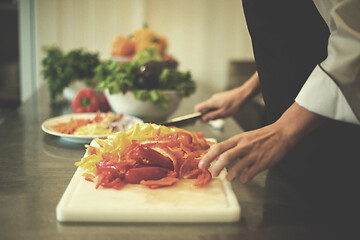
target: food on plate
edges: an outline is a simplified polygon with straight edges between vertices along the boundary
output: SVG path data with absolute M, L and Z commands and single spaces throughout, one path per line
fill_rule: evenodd
M 70 118 L 70 120 L 66 122 L 61 122 L 53 125 L 49 128 L 53 131 L 64 134 L 73 134 L 78 128 L 88 124 L 92 122 L 92 120 L 88 119 Z
M 93 118 L 79 118 L 71 117 L 69 121 L 57 123 L 51 126 L 50 129 L 53 131 L 64 134 L 79 135 L 105 135 L 120 131 L 126 130 L 127 129 L 135 124 L 132 119 L 124 119 L 122 114 L 117 115 L 112 112 L 102 113 L 99 110 Z
M 112 129 L 108 127 L 109 126 L 105 123 L 100 123 L 94 122 L 80 127 L 75 130 L 73 134 L 74 135 L 105 135 L 110 134 L 112 133 Z
M 205 138 L 203 134 L 199 132 L 192 132 L 176 127 L 169 127 L 147 123 L 142 124 L 137 124 L 125 131 L 121 131 L 102 139 L 95 137 L 94 144 L 86 145 L 86 155 L 79 161 L 74 164 L 81 167 L 86 170 L 83 175 L 85 179 L 96 183 L 96 188 L 102 187 L 107 188 L 121 189 L 127 184 L 140 184 L 148 187 L 152 189 L 161 187 L 165 187 L 173 185 L 181 179 L 195 179 L 195 186 L 203 186 L 207 184 L 211 181 L 212 177 L 210 173 L 207 169 L 199 169 L 198 166 L 199 161 L 213 143 Z

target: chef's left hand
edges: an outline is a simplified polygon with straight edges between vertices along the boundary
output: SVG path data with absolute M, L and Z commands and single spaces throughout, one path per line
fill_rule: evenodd
M 199 163 L 199 168 L 205 168 L 209 167 L 211 162 L 216 160 L 210 169 L 214 177 L 218 176 L 222 169 L 234 161 L 238 161 L 231 167 L 226 177 L 230 181 L 235 179 L 237 175 L 240 175 L 240 182 L 245 183 L 251 180 L 254 176 L 278 163 L 290 150 L 296 144 L 306 135 L 322 123 L 325 118 L 311 112 L 300 106 L 295 102 L 283 115 L 279 120 L 274 123 L 256 130 L 242 133 L 234 136 L 220 143 L 213 145 L 208 152 Z
M 230 181 L 234 180 L 236 176 L 242 173 L 240 177 L 240 182 L 245 183 L 252 179 L 257 174 L 271 167 L 281 160 L 282 158 L 287 152 L 289 148 L 287 140 L 275 126 L 271 125 L 252 131 L 236 135 L 220 143 L 213 145 L 207 154 L 203 158 L 199 164 L 199 167 L 208 167 L 210 163 L 214 160 L 216 161 L 211 168 L 212 176 L 218 176 L 222 169 L 232 162 L 238 160 L 228 172 L 226 179 Z

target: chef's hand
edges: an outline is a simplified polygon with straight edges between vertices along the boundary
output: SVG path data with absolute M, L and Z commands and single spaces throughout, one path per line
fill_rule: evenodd
M 214 177 L 218 176 L 222 169 L 234 161 L 237 161 L 228 172 L 226 179 L 230 181 L 234 180 L 240 174 L 240 182 L 245 183 L 249 181 L 257 174 L 275 165 L 284 157 L 286 153 L 306 135 L 323 122 L 325 118 L 311 112 L 300 106 L 295 102 L 283 115 L 277 122 L 259 129 L 236 135 L 229 139 L 217 144 L 213 145 L 208 152 L 199 163 L 199 168 L 209 168 L 211 161 L 217 160 L 210 169 Z
M 214 94 L 212 97 L 205 101 L 196 105 L 194 110 L 197 112 L 207 112 L 202 118 L 203 121 L 207 121 L 216 119 L 221 118 L 225 118 L 235 114 L 251 97 L 258 93 L 260 88 L 259 79 L 256 71 L 249 80 L 239 87 L 226 91 Z

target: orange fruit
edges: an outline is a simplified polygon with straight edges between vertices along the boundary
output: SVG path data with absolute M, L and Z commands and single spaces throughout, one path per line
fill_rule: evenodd
M 119 34 L 115 36 L 112 43 L 111 52 L 111 56 L 124 57 L 128 57 L 134 54 L 135 52 L 135 44 L 131 39 Z

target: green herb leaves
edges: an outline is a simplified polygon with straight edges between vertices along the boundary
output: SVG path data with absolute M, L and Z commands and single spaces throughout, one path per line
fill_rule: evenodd
M 93 79 L 94 75 L 94 69 L 98 66 L 100 62 L 98 57 L 98 53 L 91 53 L 86 51 L 82 49 L 75 49 L 66 53 L 65 53 L 58 47 L 52 46 L 50 47 L 46 46 L 42 48 L 46 55 L 42 61 L 42 74 L 44 78 L 48 81 L 51 98 L 52 101 L 54 101 L 57 95 L 60 95 L 65 87 L 66 87 L 73 81 L 78 80 L 82 80 L 86 81 L 87 85 L 94 86 L 95 84 Z
M 169 104 L 170 99 L 164 94 L 164 90 L 175 90 L 180 97 L 187 97 L 196 91 L 196 84 L 192 78 L 190 72 L 182 72 L 173 67 L 167 67 L 162 70 L 158 77 L 158 83 L 152 87 L 140 87 L 137 80 L 138 80 L 141 66 L 154 60 L 148 56 L 152 54 L 146 48 L 144 53 L 140 52 L 139 56 L 145 56 L 146 60 L 144 62 L 142 58 L 137 57 L 132 61 L 121 63 L 115 61 L 109 60 L 103 62 L 95 69 L 95 77 L 98 82 L 97 88 L 99 91 L 103 91 L 108 88 L 111 95 L 112 94 L 120 93 L 124 94 L 129 91 L 133 92 L 136 99 L 143 101 L 150 100 L 156 106 L 161 109 L 167 109 Z

